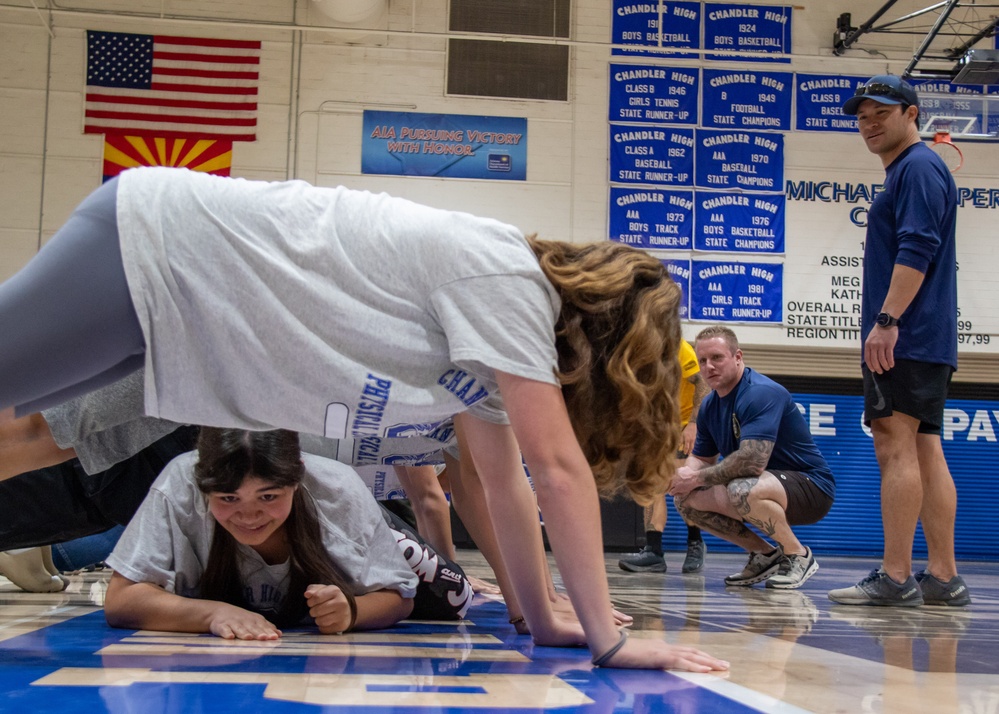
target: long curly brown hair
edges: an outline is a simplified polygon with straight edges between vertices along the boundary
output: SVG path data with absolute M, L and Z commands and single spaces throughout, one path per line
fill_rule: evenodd
M 581 244 L 539 240 L 533 236 L 527 238 L 544 272 L 561 297 L 562 307 L 555 331 L 562 390 L 577 439 L 592 468 L 599 492 L 607 498 L 626 488 L 637 503 L 645 505 L 665 494 L 675 469 L 674 459 L 680 442 L 678 394 L 681 376 L 678 354 L 681 338 L 679 311 L 681 291 L 660 261 L 638 250 L 612 242 Z

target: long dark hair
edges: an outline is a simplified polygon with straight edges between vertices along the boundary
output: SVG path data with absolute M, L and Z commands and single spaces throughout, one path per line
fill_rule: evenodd
M 260 432 L 202 427 L 198 442 L 199 459 L 195 467 L 195 481 L 200 491 L 206 495 L 214 492 L 234 493 L 249 475 L 279 487 L 300 485 L 305 472 L 297 433 L 283 430 Z M 355 607 L 350 581 L 324 548 L 319 520 L 312 497 L 302 488 L 296 488 L 285 529 L 290 550 L 290 582 L 287 594 L 278 613 L 267 615 L 278 627 L 287 627 L 299 623 L 309 610 L 303 593 L 310 583 L 331 584 L 340 588 L 350 603 L 352 613 Z M 238 568 L 239 551 L 237 542 L 227 530 L 216 521 L 207 564 L 201 582 L 201 597 L 225 602 L 249 609 L 244 596 Z

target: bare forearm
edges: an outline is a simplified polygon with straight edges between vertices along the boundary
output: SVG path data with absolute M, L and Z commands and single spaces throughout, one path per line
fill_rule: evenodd
M 112 577 L 106 594 L 104 608 L 107 621 L 112 627 L 180 632 L 201 633 L 209 632 L 212 618 L 223 604 L 215 601 L 187 598 L 168 592 L 152 584 L 131 582 L 116 573 Z
M 450 506 L 432 466 L 397 466 L 395 471 L 412 504 L 417 523 L 417 531 L 438 553 L 452 560 L 457 559 L 452 538 L 450 515 Z
M 369 630 L 386 628 L 409 616 L 413 608 L 413 600 L 404 598 L 397 592 L 389 590 L 382 590 L 365 594 L 355 598 L 357 613 L 353 630 Z
M 485 558 L 493 572 L 509 612 L 517 616 L 523 615 L 502 558 L 495 529 L 488 510 L 482 485 L 472 459 L 470 450 L 464 438 L 464 434 L 457 419 L 455 425 L 460 451 L 464 456 L 461 462 L 445 453 L 445 460 L 450 477 L 452 500 L 456 512 L 472 539 L 475 545 Z
M 689 422 L 696 423 L 700 407 L 704 397 L 711 391 L 704 379 L 698 374 L 691 379 L 694 385 L 694 393 L 692 399 L 692 409 Z
M 918 292 L 924 279 L 924 274 L 913 268 L 903 265 L 895 264 L 888 292 L 881 309 L 896 318 L 902 316 Z
M 543 477 L 536 479 L 539 503 L 544 516 L 546 532 L 561 575 L 592 652 L 597 653 L 603 652 L 615 643 L 618 636 L 609 604 L 610 598 L 604 566 L 603 541 L 599 526 L 601 519 L 597 491 L 587 463 L 583 459 L 573 471 L 552 470 Z

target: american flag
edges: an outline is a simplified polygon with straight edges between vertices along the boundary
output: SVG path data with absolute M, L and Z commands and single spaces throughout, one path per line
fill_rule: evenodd
M 224 138 L 233 141 L 255 141 L 260 42 L 108 32 L 88 31 L 88 65 L 84 133 L 93 133 L 180 138 Z

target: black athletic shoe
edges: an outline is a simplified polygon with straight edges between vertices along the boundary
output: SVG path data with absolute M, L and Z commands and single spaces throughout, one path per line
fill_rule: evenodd
M 926 570 L 922 570 L 914 576 L 919 585 L 922 592 L 924 603 L 928 605 L 959 606 L 965 606 L 971 603 L 970 593 L 962 577 L 957 575 L 945 583 L 931 574 Z
M 631 572 L 666 572 L 667 566 L 662 553 L 657 553 L 648 545 L 636 554 L 624 557 L 618 561 L 619 567 L 623 570 Z
M 682 573 L 688 574 L 701 572 L 704 566 L 704 558 L 706 551 L 706 545 L 702 539 L 687 542 L 687 552 L 682 567 Z

